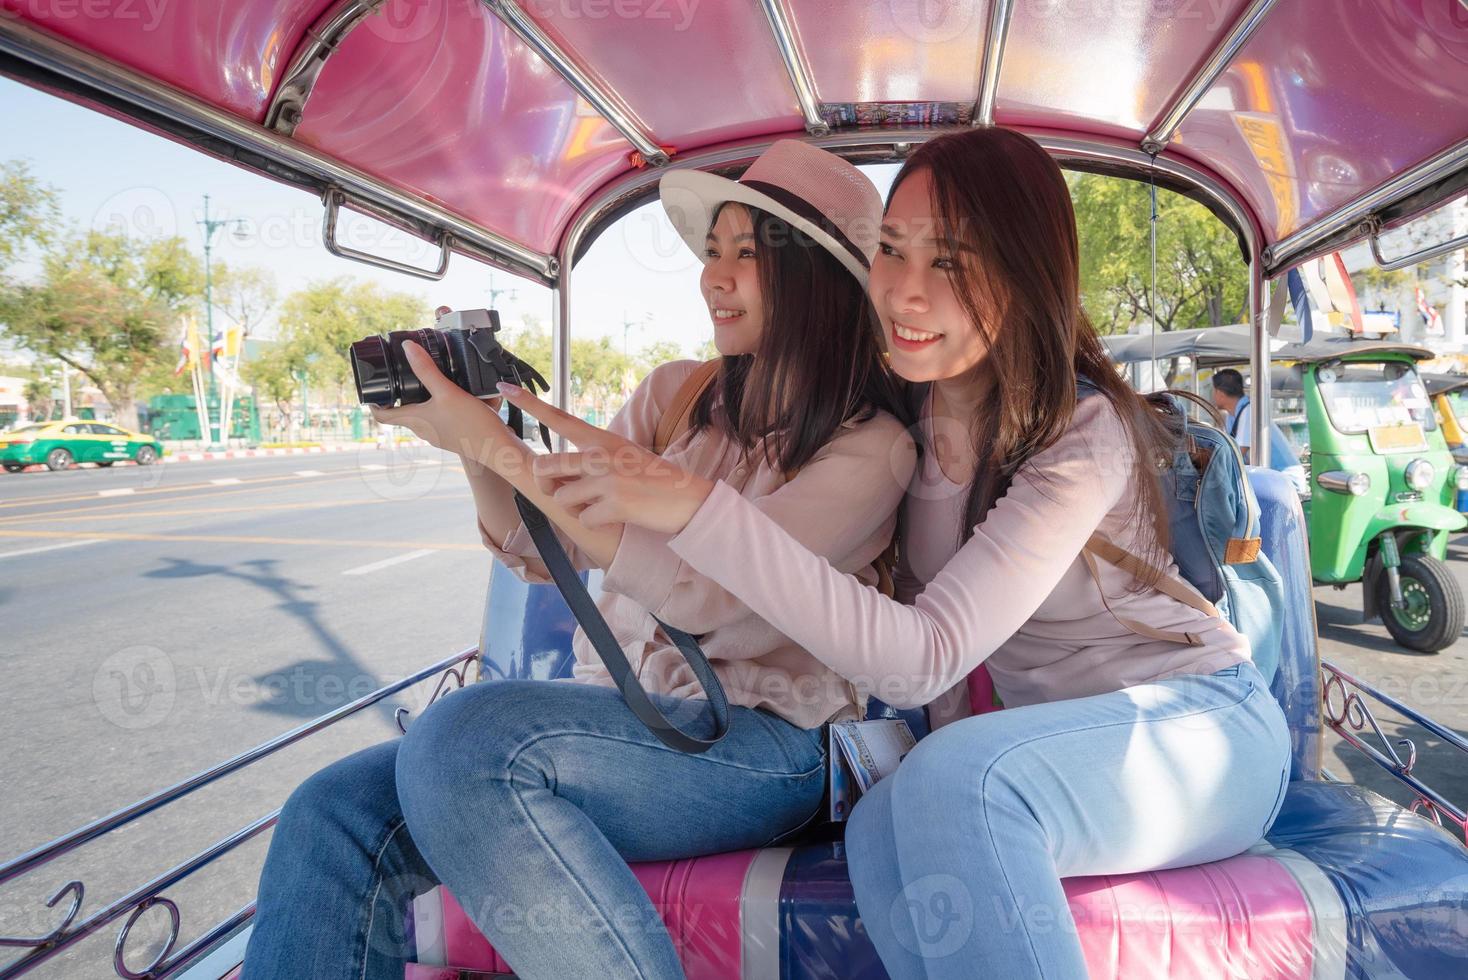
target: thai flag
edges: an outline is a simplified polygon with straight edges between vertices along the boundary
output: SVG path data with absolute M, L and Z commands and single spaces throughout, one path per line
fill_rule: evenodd
M 1441 316 L 1437 310 L 1428 304 L 1425 294 L 1422 288 L 1418 285 L 1415 289 L 1415 299 L 1418 312 L 1422 317 L 1428 334 L 1435 335 L 1444 335 L 1444 329 Z
M 1296 318 L 1301 330 L 1302 340 L 1306 342 L 1311 341 L 1313 334 L 1313 325 L 1309 300 L 1304 282 L 1299 270 L 1297 268 L 1288 270 L 1286 282 L 1290 302 L 1295 312 Z
M 217 363 L 224 357 L 226 345 L 226 338 L 224 330 L 220 329 L 212 338 L 210 355 L 211 361 Z
M 175 377 L 180 374 L 194 361 L 194 353 L 190 340 L 190 330 L 186 327 L 180 343 L 179 359 L 173 373 Z

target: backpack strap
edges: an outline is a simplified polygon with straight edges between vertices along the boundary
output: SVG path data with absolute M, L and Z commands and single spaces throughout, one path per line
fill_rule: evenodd
M 669 445 L 684 433 L 689 427 L 692 409 L 697 400 L 715 379 L 722 363 L 722 358 L 715 358 L 701 364 L 692 372 L 675 393 L 672 403 L 660 419 L 654 438 L 652 450 L 656 455 L 662 455 Z
M 1097 556 L 1142 580 L 1155 577 L 1157 590 L 1211 617 L 1222 618 L 1217 608 L 1189 583 L 1178 577 L 1167 574 L 1111 542 L 1098 532 L 1091 536 L 1081 554 L 1093 579 L 1101 593 L 1103 604 L 1118 622 L 1133 633 L 1157 640 L 1180 643 L 1189 646 L 1201 646 L 1204 642 L 1199 635 L 1191 632 L 1160 630 L 1119 614 L 1111 607 L 1101 582 L 1095 560 Z

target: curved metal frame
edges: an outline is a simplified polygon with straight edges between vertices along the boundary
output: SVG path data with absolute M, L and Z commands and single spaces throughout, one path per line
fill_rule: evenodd
M 1468 172 L 1468 140 L 1464 140 L 1282 239 L 1264 250 L 1263 257 L 1267 269 L 1271 275 L 1377 231 L 1382 226 L 1381 213 L 1396 204 L 1458 174 Z M 1429 208 L 1432 204 L 1423 202 L 1422 209 Z
M 983 57 L 981 64 L 979 94 L 975 104 L 972 125 L 985 127 L 994 125 L 994 116 L 999 82 L 1003 64 L 1003 59 L 1012 12 L 1013 0 L 991 0 L 990 15 L 986 32 Z
M 1156 154 L 1161 152 L 1171 141 L 1180 125 L 1267 17 L 1276 0 L 1253 0 L 1251 6 L 1244 11 L 1227 37 L 1216 46 L 1209 57 L 1154 123 L 1140 144 L 1144 152 Z
M 273 95 L 263 125 L 285 136 L 291 136 L 302 119 L 305 106 L 328 59 L 355 28 L 386 4 L 387 0 L 339 0 L 306 31 L 306 37 L 293 56 L 280 84 Z
M 379 256 L 343 245 L 337 241 L 337 224 L 341 207 L 348 202 L 345 192 L 334 186 L 324 191 L 322 197 L 324 207 L 322 229 L 323 244 L 330 254 L 387 270 L 432 281 L 442 280 L 447 272 L 454 244 L 453 236 L 445 231 L 440 232 L 436 243 L 442 251 L 435 269 L 424 269 L 396 260 Z
M 791 15 L 783 0 L 761 0 L 761 5 L 769 23 L 778 50 L 788 72 L 808 133 L 818 136 L 829 134 L 830 128 L 821 113 L 812 73 L 801 51 Z
M 484 6 L 535 52 L 633 145 L 646 164 L 657 166 L 667 163 L 668 154 L 652 139 L 645 126 L 635 119 L 632 111 L 618 95 L 594 80 L 513 0 L 481 0 Z
M 1373 230 L 1369 237 L 1369 242 L 1372 255 L 1378 267 L 1384 271 L 1394 271 L 1424 262 L 1436 257 L 1461 248 L 1468 247 L 1468 234 L 1460 235 L 1441 243 L 1425 247 L 1397 258 L 1388 259 L 1383 256 L 1380 247 L 1380 230 Z

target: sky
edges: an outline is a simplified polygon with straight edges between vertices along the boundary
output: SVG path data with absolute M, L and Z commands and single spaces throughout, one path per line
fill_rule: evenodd
M 233 266 L 259 266 L 272 271 L 281 297 L 312 282 L 344 277 L 422 296 L 430 307 L 475 308 L 491 305 L 490 289 L 506 290 L 495 303 L 506 326 L 519 324 L 525 313 L 550 322 L 553 296 L 545 288 L 455 254 L 445 279 L 433 283 L 330 255 L 321 242 L 322 203 L 307 192 L 272 181 L 108 117 L 0 77 L 0 160 L 26 159 L 39 180 L 57 190 L 64 219 L 78 228 L 121 229 L 135 235 L 181 235 L 202 255 L 204 195 L 210 195 L 210 219 L 240 219 L 246 227 L 237 239 L 229 227 L 215 233 L 212 256 Z M 657 341 L 672 341 L 690 353 L 712 336 L 712 326 L 698 291 L 697 260 L 676 235 L 656 200 L 621 219 L 601 236 L 574 271 L 572 299 L 573 335 L 624 339 L 632 352 Z M 372 220 L 345 212 L 338 228 L 345 243 L 420 266 L 433 266 L 437 248 Z M 897 168 L 887 165 L 868 170 L 884 194 Z M 260 335 L 271 336 L 276 324 L 268 321 Z

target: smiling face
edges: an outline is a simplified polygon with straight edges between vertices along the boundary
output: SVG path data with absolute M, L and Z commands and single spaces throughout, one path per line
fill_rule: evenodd
M 869 292 L 883 329 L 893 371 L 912 382 L 931 381 L 963 376 L 984 360 L 988 344 L 957 295 L 958 244 L 947 240 L 931 201 L 931 173 L 925 169 L 909 174 L 895 190 L 883 219 L 880 244 L 869 276 Z
M 700 283 L 701 291 L 713 321 L 715 346 L 722 356 L 735 356 L 754 353 L 759 345 L 764 326 L 764 309 L 761 292 L 755 228 L 751 212 L 743 204 L 729 203 L 722 207 L 706 239 Z

